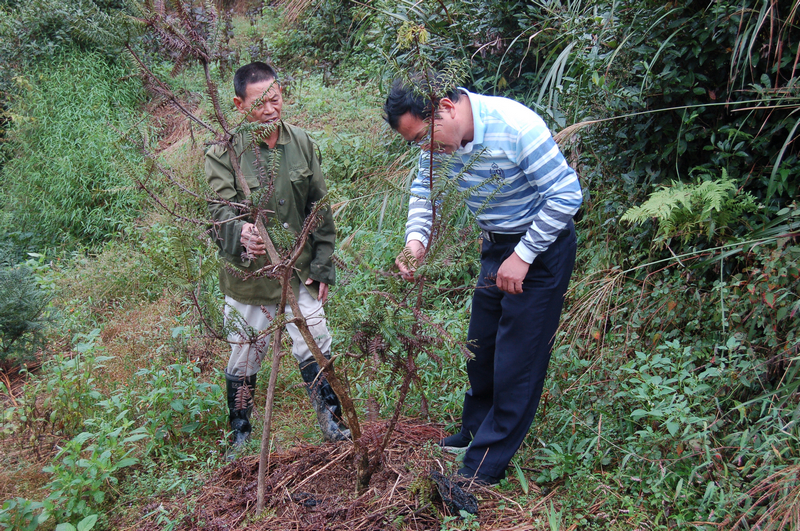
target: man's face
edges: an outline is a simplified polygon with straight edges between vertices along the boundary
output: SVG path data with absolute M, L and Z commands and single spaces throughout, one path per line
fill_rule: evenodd
M 433 144 L 431 144 L 430 131 L 430 121 L 421 119 L 408 112 L 402 115 L 398 122 L 397 132 L 407 141 L 418 145 L 425 151 L 433 151 L 437 153 L 453 154 L 461 145 L 462 140 L 452 108 L 440 104 L 440 109 L 434 116 Z
M 257 122 L 265 124 L 277 122 L 281 119 L 281 114 L 283 101 L 280 87 L 274 79 L 247 84 L 245 98 L 243 99 L 235 97 L 234 102 L 238 110 L 243 113 L 248 113 L 246 119 L 250 122 Z

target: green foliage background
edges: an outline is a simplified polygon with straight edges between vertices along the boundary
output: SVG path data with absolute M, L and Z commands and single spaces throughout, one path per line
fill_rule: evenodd
M 30 240 L 38 247 L 57 247 L 72 243 L 97 243 L 117 233 L 136 215 L 141 197 L 130 174 L 143 174 L 142 156 L 121 140 L 121 133 L 130 126 L 143 95 L 138 81 L 130 78 L 128 69 L 122 64 L 109 63 L 99 55 L 74 51 L 31 67 L 16 78 L 19 89 L 12 115 L 16 126 L 9 135 L 8 161 L 3 165 L 1 206 L 5 214 L 7 232 L 20 232 L 19 238 Z
M 423 57 L 439 65 L 467 64 L 467 88 L 516 98 L 541 113 L 554 131 L 565 133 L 563 150 L 580 175 L 586 201 L 578 217 L 579 257 L 539 415 L 501 490 L 522 504 L 536 503 L 527 483 L 558 490 L 555 509 L 537 524 L 585 529 L 790 528 L 784 518 L 800 514 L 800 406 L 797 369 L 800 321 L 800 246 L 798 242 L 798 1 L 738 0 L 669 2 L 596 0 L 365 2 L 323 0 L 287 21 L 276 8 L 247 4 L 248 16 L 234 18 L 234 54 L 275 61 L 287 85 L 287 119 L 308 129 L 320 146 L 339 233 L 340 278 L 327 310 L 335 335 L 335 351 L 361 357 L 346 362 L 354 396 L 382 416 L 391 413 L 399 370 L 373 366 L 364 338 L 380 338 L 372 350 L 386 356 L 404 352 L 411 329 L 435 338 L 464 337 L 476 264 L 474 223 L 459 208 L 451 208 L 448 227 L 456 244 L 432 266 L 424 310 L 431 321 L 421 328 L 409 310 L 372 293 L 403 294 L 406 286 L 387 274 L 400 247 L 414 154 L 381 124 L 379 106 L 392 75 Z M 152 51 L 152 40 L 137 41 L 128 21 L 116 26 L 126 5 L 86 1 L 61 4 L 63 15 L 34 20 L 31 7 L 5 1 L 0 27 L 12 39 L 1 46 L 6 135 L 0 192 L 2 239 L 19 262 L 27 251 L 59 248 L 65 263 L 48 271 L 52 282 L 72 283 L 51 304 L 77 309 L 63 324 L 86 335 L 67 338 L 83 361 L 55 358 L 30 387 L 48 400 L 42 409 L 28 390 L 19 407 L 4 415 L 3 432 L 48 437 L 65 442 L 50 464 L 46 497 L 9 500 L 0 514 L 0 522 L 34 522 L 43 510 L 74 523 L 136 503 L 174 483 L 188 488 L 216 466 L 217 438 L 225 421 L 210 376 L 190 362 L 189 338 L 203 334 L 189 303 L 195 293 L 211 308 L 220 297 L 209 280 L 214 255 L 197 228 L 155 212 L 131 186 L 145 164 L 118 136 L 136 120 L 146 96 L 117 52 L 122 41 Z M 102 385 L 92 374 L 111 370 L 99 338 L 112 313 L 163 296 L 179 301 L 169 344 L 147 346 L 164 367 L 135 373 L 136 389 Z M 434 341 L 417 359 L 422 380 L 414 383 L 406 412 L 421 412 L 424 393 L 432 419 L 456 428 L 466 381 L 463 359 L 454 342 Z M 208 111 L 201 73 L 188 66 L 171 82 Z M 195 219 L 203 206 L 159 182 L 153 188 Z M 172 168 L 199 166 L 190 148 L 170 153 Z M 429 38 L 417 51 L 402 47 L 398 35 L 424 31 Z M 126 475 L 149 478 L 141 498 L 126 489 Z M 79 460 L 106 482 L 79 481 Z M 184 183 L 202 193 L 196 172 L 185 170 Z M 30 63 L 21 62 L 9 45 L 32 50 Z M 226 67 L 210 73 L 222 88 L 229 83 Z M 148 55 L 158 73 L 171 71 L 171 63 Z M 114 30 L 114 40 L 84 38 Z M 106 487 L 117 480 L 121 494 Z M 95 15 L 78 18 L 76 8 Z M 141 231 L 130 222 L 141 215 Z

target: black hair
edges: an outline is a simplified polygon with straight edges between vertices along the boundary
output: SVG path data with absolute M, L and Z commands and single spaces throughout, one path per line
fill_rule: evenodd
M 439 99 L 434 100 L 432 107 L 431 101 L 414 87 L 411 83 L 398 78 L 393 83 L 383 108 L 384 112 L 384 120 L 396 131 L 401 116 L 409 112 L 415 117 L 424 120 L 430 117 L 432 109 L 437 111 Z M 454 87 L 446 91 L 444 96 L 454 102 L 458 102 L 460 98 L 460 91 Z M 442 76 L 434 75 L 434 83 Z
M 258 83 L 264 81 L 274 80 L 278 85 L 279 82 L 276 70 L 270 65 L 266 63 L 256 61 L 242 66 L 235 72 L 233 80 L 235 95 L 243 100 L 245 99 L 247 86 L 254 83 Z

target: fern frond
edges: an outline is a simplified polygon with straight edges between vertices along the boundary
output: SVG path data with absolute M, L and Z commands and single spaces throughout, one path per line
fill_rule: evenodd
M 657 241 L 663 244 L 679 235 L 685 243 L 692 237 L 702 235 L 709 239 L 717 235 L 733 232 L 731 224 L 738 223 L 739 217 L 743 212 L 756 210 L 757 206 L 754 198 L 749 193 L 738 193 L 735 183 L 729 179 L 724 168 L 720 179 L 713 179 L 708 175 L 704 181 L 689 184 L 673 181 L 670 185 L 654 193 L 641 205 L 629 209 L 619 220 L 635 224 L 639 224 L 651 219 L 658 224 Z

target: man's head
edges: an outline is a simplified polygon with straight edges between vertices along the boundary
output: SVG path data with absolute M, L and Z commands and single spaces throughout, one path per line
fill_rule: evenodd
M 417 144 L 425 150 L 432 149 L 437 152 L 452 153 L 471 139 L 472 125 L 472 117 L 468 99 L 463 97 L 458 89 L 452 89 L 446 92 L 444 96 L 433 102 L 415 90 L 412 86 L 397 78 L 392 86 L 383 108 L 385 114 L 383 119 L 409 143 Z M 435 126 L 433 133 L 433 147 L 430 141 L 431 119 Z
M 239 68 L 234 75 L 234 88 L 235 92 L 234 103 L 240 112 L 247 114 L 247 120 L 251 122 L 270 123 L 280 121 L 283 101 L 281 89 L 276 72 L 270 65 L 262 62 L 253 62 Z

